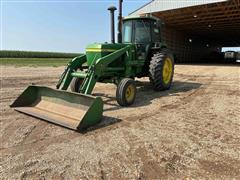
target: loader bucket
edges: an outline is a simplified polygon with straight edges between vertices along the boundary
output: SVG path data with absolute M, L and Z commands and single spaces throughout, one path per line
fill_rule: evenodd
M 97 124 L 101 119 L 103 111 L 103 103 L 101 98 L 82 94 L 78 93 L 74 93 L 65 91 L 52 89 L 47 87 L 34 86 L 30 86 L 9 106 L 20 112 L 42 119 L 65 127 L 76 130 L 82 130 L 93 125 Z

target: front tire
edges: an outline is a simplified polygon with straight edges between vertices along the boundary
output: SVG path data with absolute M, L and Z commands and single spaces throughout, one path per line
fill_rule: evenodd
M 74 77 L 71 82 L 70 87 L 72 92 L 79 92 L 80 86 L 82 85 L 83 81 L 83 79 L 81 78 Z
M 170 88 L 171 86 L 174 73 L 174 60 L 173 55 L 166 50 L 163 50 L 159 52 L 154 54 L 150 62 L 149 70 L 149 74 L 150 82 L 152 83 L 154 90 L 159 91 L 166 90 Z
M 127 78 L 125 78 L 121 80 L 117 87 L 116 93 L 116 97 L 117 101 L 120 106 L 129 106 L 133 104 L 135 100 L 137 90 L 136 89 L 135 81 L 133 79 Z

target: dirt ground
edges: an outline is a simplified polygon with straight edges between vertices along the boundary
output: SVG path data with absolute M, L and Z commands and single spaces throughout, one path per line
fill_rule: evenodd
M 1 120 L 0 124 L 1 144 L 0 179 L 7 179 L 98 179 L 206 179 L 240 179 L 240 66 L 202 65 L 176 65 L 173 87 L 169 90 L 162 92 L 154 92 L 147 78 L 138 80 L 138 92 L 135 103 L 132 107 L 120 108 L 115 101 L 115 86 L 110 84 L 97 84 L 93 94 L 102 96 L 105 104 L 103 121 L 83 134 L 33 118 L 17 112 L 9 108 L 10 103 L 30 84 L 44 85 L 54 87 L 64 67 L 43 67 L 23 67 L 1 66 Z

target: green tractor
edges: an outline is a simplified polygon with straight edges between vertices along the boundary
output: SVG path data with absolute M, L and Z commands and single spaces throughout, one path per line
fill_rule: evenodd
M 135 78 L 149 77 L 154 90 L 159 91 L 170 89 L 172 82 L 174 71 L 174 59 L 172 53 L 167 49 L 166 45 L 162 42 L 160 34 L 161 28 L 161 24 L 159 20 L 152 17 L 127 17 L 123 19 L 121 15 L 122 4 L 122 0 L 120 0 L 120 6 L 118 34 L 118 43 L 115 43 L 114 22 L 114 15 L 115 7 L 110 7 L 111 16 L 111 43 L 96 43 L 87 46 L 85 54 L 75 58 L 69 62 L 65 70 L 61 76 L 55 90 L 47 87 L 33 86 L 29 86 L 15 101 L 11 106 L 17 111 L 76 130 L 82 130 L 98 123 L 101 119 L 103 111 L 103 103 L 102 99 L 91 95 L 95 85 L 97 82 L 108 83 L 113 83 L 117 86 L 116 91 L 116 100 L 120 106 L 129 106 L 133 104 L 137 93 Z M 66 91 L 70 87 L 72 92 Z

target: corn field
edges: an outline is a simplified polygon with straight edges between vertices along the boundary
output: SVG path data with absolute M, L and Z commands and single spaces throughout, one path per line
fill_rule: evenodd
M 77 56 L 81 55 L 81 53 L 68 53 L 54 52 L 50 52 L 26 51 L 17 51 L 5 50 L 1 50 L 0 53 L 0 58 L 73 58 Z

